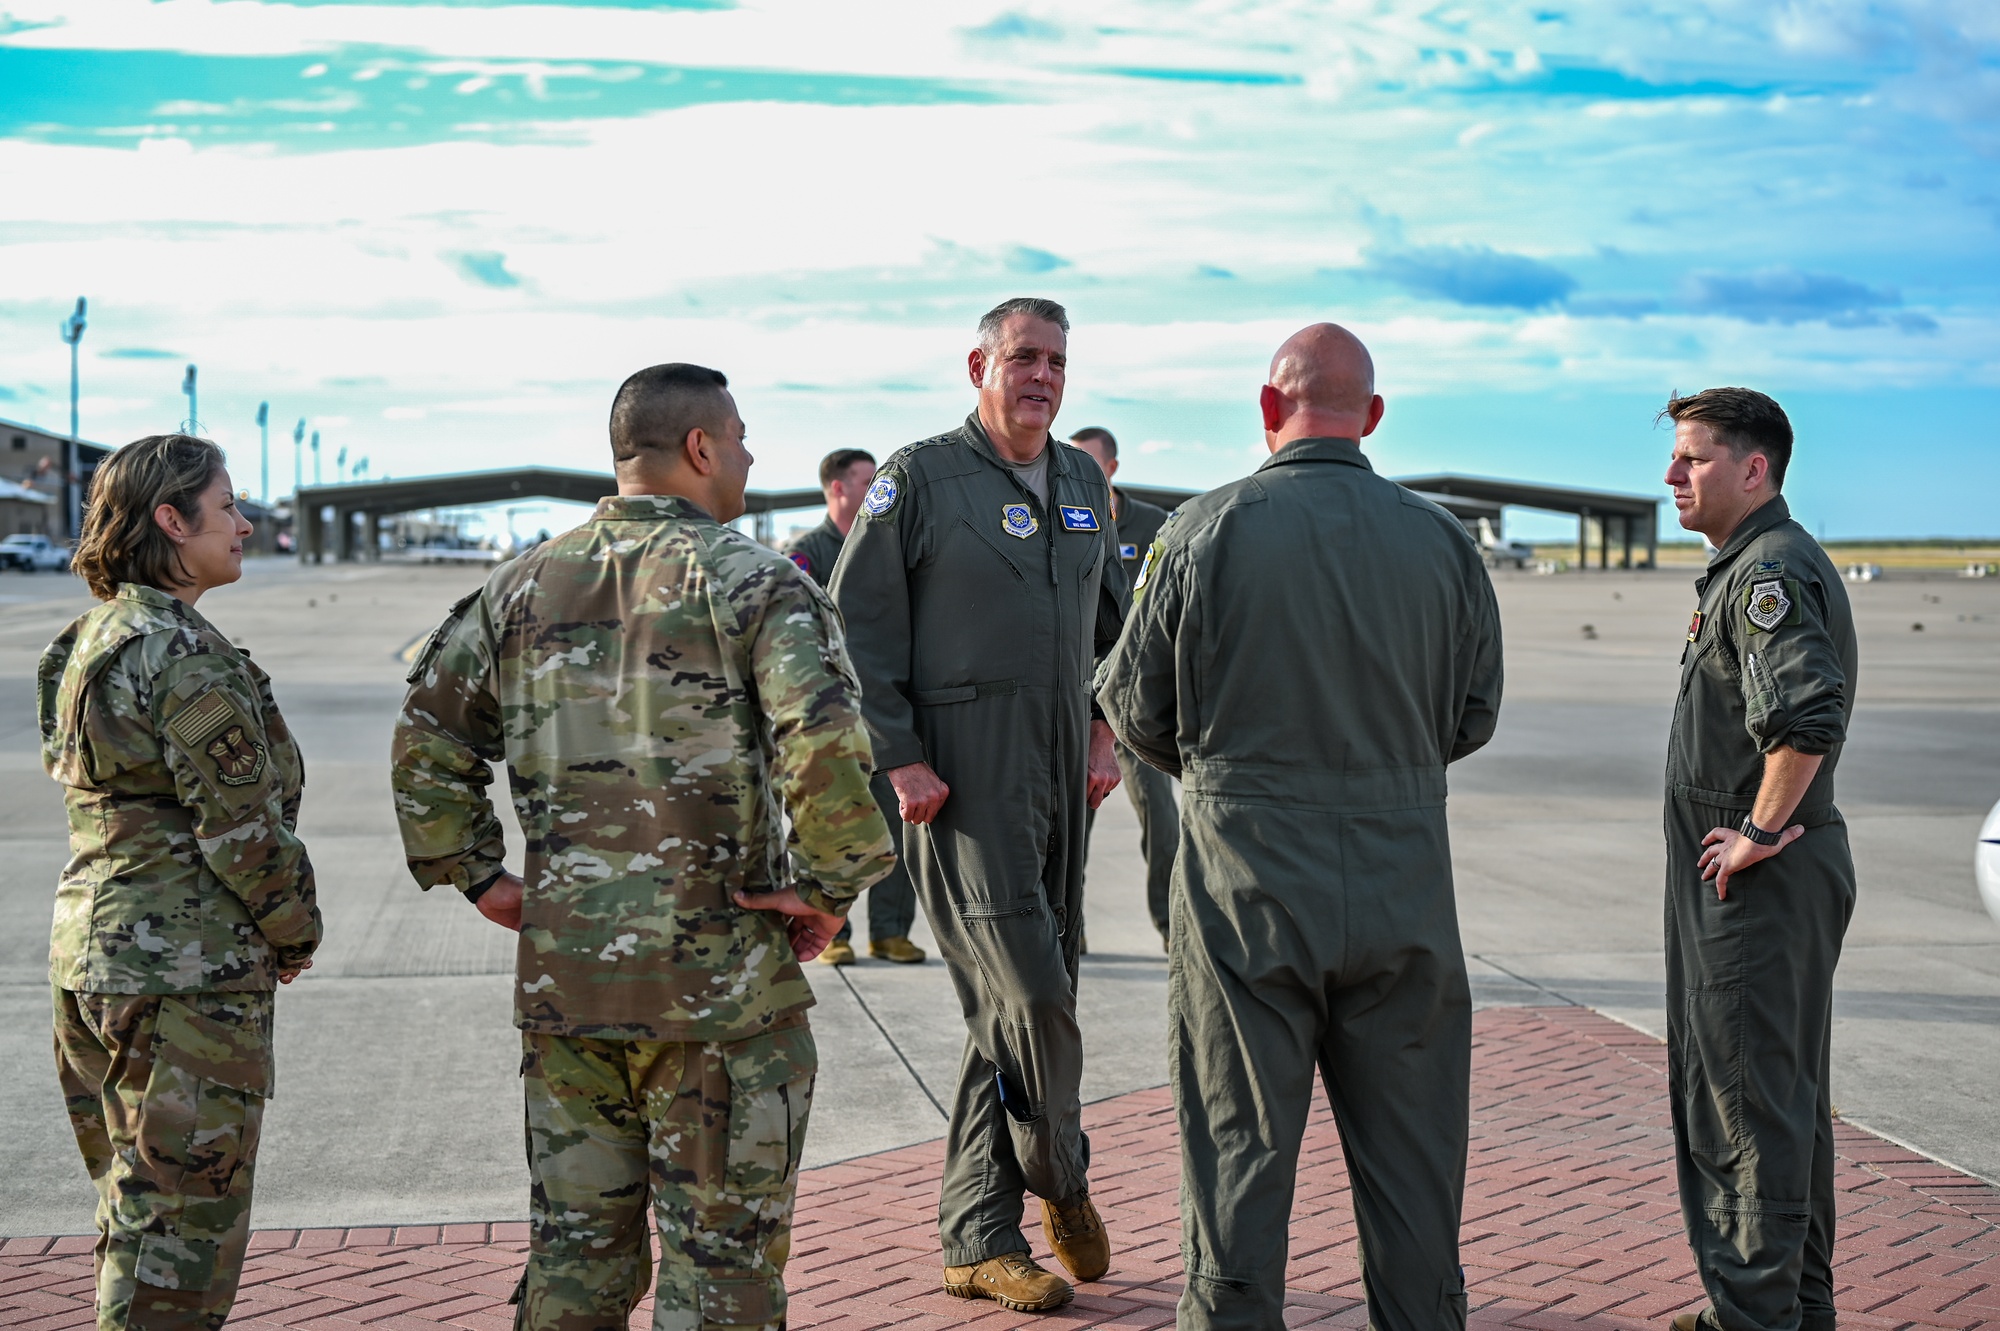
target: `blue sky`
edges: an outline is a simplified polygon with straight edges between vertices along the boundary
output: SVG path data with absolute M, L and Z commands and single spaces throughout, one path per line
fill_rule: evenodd
M 1372 448 L 1389 473 L 1449 470 L 1656 492 L 1668 440 L 1651 418 L 1668 391 L 1742 382 L 1778 395 L 1801 427 L 1793 507 L 1828 537 L 2000 534 L 2000 8 L 1981 0 L 1482 4 L 1269 0 L 1017 4 L 772 2 L 338 4 L 222 0 L 0 0 L 0 222 L 0 416 L 60 427 L 67 421 L 67 355 L 55 329 L 80 293 L 92 301 L 83 357 L 85 435 L 112 443 L 177 424 L 183 363 L 200 364 L 201 426 L 231 449 L 239 481 L 257 488 L 256 404 L 272 402 L 274 491 L 289 488 L 293 420 L 322 431 L 328 479 L 338 447 L 398 476 L 517 462 L 602 467 L 609 395 L 627 371 L 665 359 L 701 360 L 731 374 L 759 456 L 754 485 L 802 485 L 830 447 L 891 448 L 954 423 L 970 405 L 962 362 L 978 312 L 1008 294 L 1051 294 L 1073 311 L 1071 379 L 1060 428 L 1104 423 L 1120 435 L 1129 479 L 1203 487 L 1245 472 L 1262 451 L 1253 404 L 1270 351 L 1296 326 L 1324 317 L 1350 324 L 1374 347 L 1390 413 Z M 1555 536 L 1565 523 L 1523 516 L 1516 531 Z

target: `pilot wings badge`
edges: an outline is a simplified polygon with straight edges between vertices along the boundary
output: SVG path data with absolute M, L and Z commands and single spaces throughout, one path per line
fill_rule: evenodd
M 1011 536 L 1024 539 L 1039 531 L 1039 524 L 1030 506 L 1024 503 L 1011 503 L 1002 505 L 1002 531 Z
M 1753 626 L 1768 633 L 1781 624 L 1792 609 L 1792 602 L 1786 594 L 1783 579 L 1755 582 L 1749 592 L 1745 615 Z

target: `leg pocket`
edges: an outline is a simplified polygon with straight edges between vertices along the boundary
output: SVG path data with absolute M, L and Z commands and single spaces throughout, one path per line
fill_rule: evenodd
M 770 1194 L 784 1189 L 796 1172 L 802 1153 L 817 1063 L 816 1046 L 809 1028 L 801 1025 L 719 1045 L 730 1088 L 729 1136 L 726 1155 L 725 1190 L 736 1195 Z
M 262 1104 L 272 1087 L 271 994 L 206 994 L 162 999 L 154 1037 L 154 1071 L 140 1116 L 142 1138 L 148 1126 L 158 1126 L 163 1165 L 176 1176 L 160 1178 L 161 1187 L 188 1200 L 230 1197 L 239 1171 L 254 1157 Z
M 186 1237 L 171 1233 L 147 1233 L 139 1236 L 134 1275 L 138 1283 L 156 1288 L 189 1291 L 207 1291 L 213 1283 L 219 1244 L 212 1240 Z
M 1686 994 L 1684 1047 L 1682 1051 L 1682 1107 L 1690 1152 L 1732 1167 L 1742 1144 L 1743 1032 L 1746 994 L 1741 988 L 1691 989 Z

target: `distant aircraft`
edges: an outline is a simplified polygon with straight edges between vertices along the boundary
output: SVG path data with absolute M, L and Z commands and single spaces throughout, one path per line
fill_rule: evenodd
M 1511 563 L 1517 568 L 1526 568 L 1535 557 L 1535 552 L 1532 546 L 1522 542 L 1503 540 L 1489 518 L 1481 517 L 1479 521 L 1479 543 L 1483 557 L 1488 565 L 1496 567 L 1504 563 Z

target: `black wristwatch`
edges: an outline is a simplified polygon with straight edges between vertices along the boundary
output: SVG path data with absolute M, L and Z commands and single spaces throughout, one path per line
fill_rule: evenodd
M 1757 826 L 1750 815 L 1746 815 L 1738 829 L 1740 835 L 1761 846 L 1775 846 L 1783 839 L 1781 833 L 1765 831 Z

